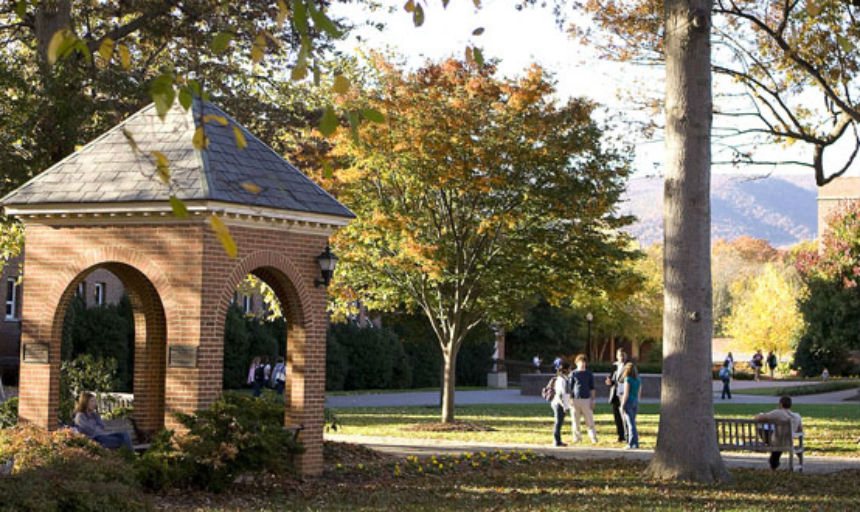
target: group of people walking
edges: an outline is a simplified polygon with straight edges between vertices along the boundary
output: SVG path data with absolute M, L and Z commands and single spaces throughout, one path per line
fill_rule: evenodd
M 581 424 L 584 419 L 592 443 L 597 443 L 597 433 L 594 422 L 595 394 L 594 375 L 587 367 L 587 358 L 583 353 L 575 358 L 576 369 L 572 369 L 569 363 L 562 361 L 557 365 L 557 371 L 553 386 L 553 395 L 551 406 L 555 414 L 554 433 L 553 432 L 555 446 L 567 446 L 562 440 L 561 433 L 566 414 L 572 409 L 572 439 L 574 443 L 582 442 Z M 606 379 L 606 384 L 609 388 L 609 400 L 612 406 L 619 443 L 624 441 L 626 450 L 639 448 L 639 439 L 636 424 L 636 417 L 641 396 L 642 382 L 635 362 L 627 360 L 627 356 L 623 349 L 618 349 L 612 373 Z
M 253 396 L 257 397 L 261 396 L 264 387 L 268 387 L 273 389 L 279 394 L 283 394 L 285 388 L 286 378 L 286 367 L 284 357 L 277 357 L 274 367 L 270 364 L 267 356 L 254 357 L 249 367 L 247 384 L 252 386 Z
M 762 350 L 758 349 L 751 358 L 749 365 L 754 373 L 754 380 L 759 382 L 762 370 L 766 364 L 769 371 L 771 380 L 773 380 L 776 369 L 778 366 L 778 359 L 776 355 L 773 351 L 769 351 L 767 358 L 762 354 Z M 721 396 L 723 400 L 732 398 L 730 386 L 734 376 L 735 364 L 733 353 L 729 351 L 718 373 L 718 376 L 722 382 L 723 386 Z

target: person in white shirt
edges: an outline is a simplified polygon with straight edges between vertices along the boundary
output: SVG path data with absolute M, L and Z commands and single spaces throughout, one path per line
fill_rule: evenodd
M 555 414 L 554 435 L 554 442 L 556 447 L 563 447 L 568 445 L 562 442 L 561 429 L 564 422 L 566 412 L 570 410 L 570 386 L 569 382 L 570 364 L 564 361 L 558 369 L 555 380 L 554 389 L 554 396 L 550 404 Z
M 286 369 L 284 359 L 283 357 L 278 357 L 277 362 L 272 371 L 271 376 L 271 380 L 273 384 L 273 387 L 278 394 L 283 394 L 285 389 Z
M 760 422 L 769 422 L 788 423 L 791 430 L 779 429 L 774 433 L 769 433 L 775 437 L 770 441 L 777 446 L 789 446 L 794 440 L 795 435 L 803 432 L 801 415 L 791 411 L 792 401 L 789 396 L 782 396 L 779 401 L 779 408 L 766 413 L 756 414 L 754 420 Z M 771 453 L 769 461 L 771 469 L 777 469 L 780 463 L 781 451 L 775 451 Z M 800 469 L 802 472 L 802 454 L 797 454 L 800 461 Z

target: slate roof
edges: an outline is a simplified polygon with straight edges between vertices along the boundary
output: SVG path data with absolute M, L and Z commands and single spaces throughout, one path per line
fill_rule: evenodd
M 195 99 L 192 108 L 186 112 L 177 102 L 162 121 L 157 115 L 154 104 L 147 106 L 71 155 L 51 167 L 0 200 L 3 206 L 67 203 L 92 203 L 168 201 L 171 194 L 185 201 L 208 200 L 285 210 L 324 214 L 352 218 L 354 214 L 211 102 Z M 220 116 L 228 121 L 227 127 L 210 117 L 203 127 L 210 142 L 206 149 L 199 151 L 193 147 L 192 137 L 206 115 Z M 168 158 L 171 178 L 169 187 L 158 178 L 153 151 L 160 151 Z M 238 149 L 233 130 L 234 125 L 239 128 L 247 141 L 246 148 Z M 140 151 L 134 152 L 125 133 L 130 134 Z M 250 192 L 242 184 L 250 184 Z

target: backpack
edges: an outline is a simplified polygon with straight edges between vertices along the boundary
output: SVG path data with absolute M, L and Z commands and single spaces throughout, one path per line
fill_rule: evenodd
M 729 377 L 729 372 L 727 367 L 723 367 L 719 372 L 718 376 L 722 379 L 728 379 Z
M 279 380 L 279 377 L 283 377 L 285 381 L 285 366 L 282 362 L 275 365 L 270 374 L 270 380 L 269 384 L 273 389 L 277 384 Z
M 541 396 L 547 401 L 552 401 L 555 396 L 555 387 L 557 376 L 553 376 L 549 381 L 544 387 L 541 392 Z
M 255 368 L 254 373 L 254 380 L 255 382 L 259 382 L 261 383 L 265 381 L 265 372 L 264 367 L 263 365 L 259 365 Z

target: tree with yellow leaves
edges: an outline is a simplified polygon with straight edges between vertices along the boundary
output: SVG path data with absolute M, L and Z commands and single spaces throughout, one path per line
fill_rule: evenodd
M 804 323 L 798 302 L 805 291 L 794 268 L 780 268 L 774 264 L 768 263 L 760 274 L 739 280 L 732 285 L 734 308 L 726 320 L 726 331 L 733 338 L 732 347 L 735 350 L 753 351 L 759 349 L 784 355 L 794 350 L 804 330 Z
M 375 75 L 365 93 L 371 109 L 385 116 L 386 123 L 369 123 L 336 133 L 335 158 L 344 168 L 337 173 L 337 195 L 359 216 L 332 241 L 342 259 L 333 289 L 345 302 L 358 299 L 371 309 L 388 310 L 405 306 L 423 311 L 437 336 L 444 361 L 442 422 L 454 421 L 454 382 L 457 353 L 466 335 L 480 324 L 514 325 L 526 304 L 539 294 L 555 304 L 583 290 L 614 282 L 624 270 L 619 263 L 631 256 L 628 237 L 618 230 L 630 220 L 615 213 L 628 171 L 628 153 L 605 142 L 602 130 L 592 118 L 594 104 L 584 100 L 556 101 L 552 83 L 540 67 L 531 67 L 518 79 L 500 78 L 494 66 L 454 60 L 428 64 L 414 72 L 405 72 L 380 58 L 374 59 Z

